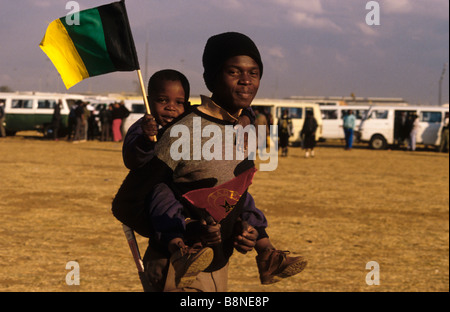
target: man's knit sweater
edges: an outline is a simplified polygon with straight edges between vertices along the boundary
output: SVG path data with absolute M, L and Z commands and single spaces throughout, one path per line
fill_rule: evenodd
M 166 183 L 182 201 L 182 195 L 195 190 L 213 188 L 225 183 L 254 167 L 254 163 L 248 159 L 240 160 L 233 159 L 225 161 L 226 143 L 225 135 L 227 126 L 233 126 L 236 120 L 225 111 L 214 104 L 209 98 L 203 97 L 201 106 L 195 108 L 181 116 L 165 130 L 158 140 L 154 156 L 150 162 L 138 170 L 131 171 L 122 184 L 113 202 L 112 210 L 117 219 L 134 229 L 138 233 L 144 236 L 150 236 L 150 216 L 147 201 L 150 190 L 159 183 Z M 240 192 L 229 190 L 237 202 L 221 222 L 222 245 L 215 249 L 215 257 L 210 269 L 211 271 L 219 269 L 226 264 L 233 251 L 233 228 L 242 211 L 242 207 L 246 197 L 246 190 L 242 193 L 242 185 L 239 186 Z M 202 148 L 212 138 L 202 136 L 203 129 L 209 126 L 215 129 L 219 129 L 222 136 L 221 147 L 222 157 L 218 160 L 205 160 L 198 149 L 198 142 Z M 186 202 L 184 216 L 199 220 L 209 214 L 204 210 Z M 183 155 L 188 159 L 175 159 L 173 146 L 189 147 L 188 154 Z M 190 142 L 183 141 L 179 136 L 171 137 L 171 129 L 178 130 L 180 126 L 189 132 L 189 136 L 182 136 Z M 232 198 L 227 199 L 226 195 L 222 194 L 223 207 L 228 204 Z M 245 185 L 245 189 L 249 186 Z

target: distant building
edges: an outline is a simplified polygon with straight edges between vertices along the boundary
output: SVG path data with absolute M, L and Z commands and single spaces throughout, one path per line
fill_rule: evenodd
M 312 102 L 316 103 L 320 105 L 397 105 L 404 106 L 409 104 L 402 98 L 395 98 L 373 97 L 366 97 L 368 98 L 360 97 L 354 97 L 324 96 L 292 96 L 287 98 L 289 99 L 301 101 Z

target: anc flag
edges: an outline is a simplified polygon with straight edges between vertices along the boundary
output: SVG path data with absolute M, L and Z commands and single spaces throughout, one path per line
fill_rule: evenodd
M 49 25 L 40 46 L 50 59 L 60 74 L 67 89 L 86 78 L 116 71 L 131 71 L 139 69 L 138 60 L 124 2 L 120 1 L 79 12 L 79 23 L 69 25 L 65 16 L 54 21 Z
M 219 222 L 227 216 L 234 208 L 240 198 L 248 188 L 251 185 L 253 177 L 256 171 L 256 167 L 252 167 L 231 180 L 215 187 L 209 188 L 204 188 L 191 191 L 184 194 L 183 197 L 196 207 L 204 209 L 211 215 L 216 222 Z

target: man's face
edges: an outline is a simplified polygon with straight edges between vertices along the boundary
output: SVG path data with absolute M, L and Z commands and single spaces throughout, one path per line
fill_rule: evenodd
M 213 101 L 225 109 L 231 114 L 234 114 L 245 108 L 249 107 L 257 93 L 260 83 L 260 70 L 258 65 L 251 57 L 243 55 L 230 58 L 225 62 L 222 70 L 219 74 L 216 81 L 212 97 Z
M 169 123 L 175 118 L 184 113 L 185 97 L 185 93 L 182 84 L 178 81 L 174 81 L 166 80 L 161 82 L 159 90 L 150 96 L 149 95 L 150 104 L 152 108 L 152 114 L 158 124 L 164 126 Z

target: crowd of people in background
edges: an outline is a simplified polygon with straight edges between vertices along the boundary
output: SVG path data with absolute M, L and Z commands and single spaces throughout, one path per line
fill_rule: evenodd
M 122 142 L 125 135 L 123 125 L 124 125 L 124 121 L 130 114 L 123 101 L 109 104 L 101 104 L 100 109 L 95 111 L 94 107 L 87 102 L 79 100 L 71 108 L 68 119 L 68 135 L 67 140 L 76 143 L 85 142 L 91 140 L 99 139 L 101 141 L 107 141 Z M 56 113 L 56 108 L 55 110 L 54 116 Z

